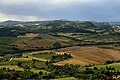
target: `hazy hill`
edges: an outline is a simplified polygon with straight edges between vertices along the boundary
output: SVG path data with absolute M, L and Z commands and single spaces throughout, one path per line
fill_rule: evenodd
M 9 21 L 1 22 L 0 24 L 3 25 L 13 25 L 18 24 L 22 24 L 24 22 L 17 21 L 7 20 Z
M 20 47 L 20 49 L 31 50 L 39 50 L 37 49 L 41 48 L 41 42 L 45 42 L 47 41 L 50 45 L 45 44 L 44 48 L 46 49 L 52 48 L 52 44 L 55 42 L 59 42 L 63 45 L 72 46 L 76 45 L 89 44 L 95 44 L 98 42 L 104 43 L 107 42 L 109 43 L 114 42 L 119 42 L 120 38 L 120 37 L 119 33 L 114 31 L 115 30 L 114 27 L 113 28 L 111 24 L 104 22 L 106 23 L 100 22 L 82 21 L 76 21 L 58 20 L 55 20 L 51 21 L 37 21 L 29 22 L 11 21 L 6 21 L 1 23 L 0 28 L 0 43 L 4 43 L 6 44 L 1 44 L 0 46 L 2 46 L 0 51 L 4 51 L 4 49 L 11 50 L 18 50 Z M 33 37 L 22 37 L 18 38 L 18 36 L 27 36 L 25 35 L 30 33 L 43 35 L 44 37 L 39 36 Z M 29 43 L 33 42 L 32 43 L 32 44 Z M 43 34 L 48 34 L 46 35 Z M 9 43 L 6 42 L 8 42 L 9 40 Z M 21 25 L 18 25 L 19 24 Z M 47 38 L 44 38 L 45 37 Z M 6 40 L 7 38 L 7 41 Z M 40 44 L 37 44 L 38 43 Z M 43 48 L 43 45 L 42 46 Z
M 30 24 L 28 25 L 33 24 L 42 24 L 47 22 L 49 21 L 25 21 L 27 22 L 19 21 L 15 21 L 9 20 L 7 21 L 1 22 L 0 25 L 11 25 L 24 24 Z
M 115 25 L 120 25 L 120 22 L 110 22 L 110 24 Z

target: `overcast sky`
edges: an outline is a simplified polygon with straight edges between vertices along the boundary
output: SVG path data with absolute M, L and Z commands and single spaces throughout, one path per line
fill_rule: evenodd
M 82 20 L 99 21 L 114 21 L 120 22 L 120 0 L 0 0 L 0 19 L 1 21 L 10 20 L 19 20 L 28 21 L 45 20 L 49 20 L 62 19 L 73 20 L 77 20 L 84 21 Z

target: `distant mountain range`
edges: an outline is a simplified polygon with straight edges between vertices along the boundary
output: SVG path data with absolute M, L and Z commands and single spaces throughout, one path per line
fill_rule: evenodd
M 28 22 L 16 21 L 9 20 L 7 21 L 1 22 L 0 24 L 3 25 L 10 25 L 23 24 L 41 24 L 49 21 L 26 21 Z
M 120 25 L 120 22 L 110 22 L 111 24 L 116 25 Z
M 7 21 L 1 22 L 0 24 L 5 25 L 9 25 L 20 24 L 24 22 L 16 21 L 9 20 Z
M 44 23 L 47 23 L 52 21 L 26 21 L 26 22 L 23 22 L 23 21 L 12 21 L 12 20 L 8 20 L 8 21 L 0 22 L 0 25 L 16 25 L 16 24 L 44 24 Z M 91 22 L 95 24 L 102 23 L 102 24 L 110 24 L 110 25 L 120 25 L 120 22 L 95 22 L 95 21 L 74 21 L 74 22 Z M 53 20 L 53 21 L 65 21 L 65 20 Z M 67 20 L 66 20 L 67 21 Z

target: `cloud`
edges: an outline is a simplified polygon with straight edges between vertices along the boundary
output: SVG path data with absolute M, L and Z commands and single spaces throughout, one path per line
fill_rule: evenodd
M 60 19 L 77 20 L 88 20 L 105 21 L 119 21 L 119 18 L 116 17 L 120 16 L 120 9 L 119 11 L 120 5 L 119 6 L 120 0 L 0 0 L 0 13 L 4 14 L 4 16 L 7 19 L 12 19 L 10 18 L 17 20 L 27 20 L 33 19 L 31 20 L 52 19 Z M 4 17 L 2 16 L 0 16 L 2 18 Z M 31 15 L 31 19 L 30 17 Z
M 20 16 L 16 15 L 12 15 L 0 13 L 0 21 L 13 20 L 26 21 L 36 21 L 40 20 L 38 21 L 43 20 L 49 20 L 44 18 L 34 16 L 30 16 L 18 15 Z

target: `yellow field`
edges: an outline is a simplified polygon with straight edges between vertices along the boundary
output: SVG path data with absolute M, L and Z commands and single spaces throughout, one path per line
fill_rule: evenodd
M 9 65 L 10 66 L 6 65 L 8 66 L 0 66 L 0 69 L 5 68 L 9 68 L 10 70 L 23 71 L 23 68 L 17 66 L 13 66 Z
M 20 61 L 25 60 L 32 60 L 32 58 L 13 58 L 13 60 L 22 60 Z

